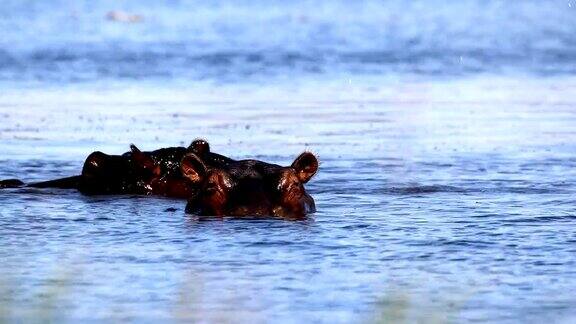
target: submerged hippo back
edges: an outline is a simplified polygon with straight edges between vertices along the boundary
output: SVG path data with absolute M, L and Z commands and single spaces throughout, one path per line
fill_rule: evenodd
M 78 189 L 83 193 L 88 195 L 99 194 L 139 194 L 144 192 L 144 190 L 139 182 L 138 176 L 130 163 L 130 159 L 124 156 L 110 155 L 100 152 L 94 152 L 88 156 L 84 164 L 82 171 L 80 184 Z

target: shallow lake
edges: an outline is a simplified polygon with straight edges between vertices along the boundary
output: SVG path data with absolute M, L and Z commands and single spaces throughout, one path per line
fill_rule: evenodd
M 17 178 L 30 182 L 79 174 L 84 158 L 94 150 L 121 155 L 132 142 L 144 150 L 187 145 L 197 137 L 208 139 L 214 151 L 235 158 L 254 158 L 285 165 L 306 149 L 320 156 L 320 172 L 307 186 L 319 210 L 304 221 L 248 218 L 201 219 L 184 213 L 185 201 L 150 197 L 118 196 L 84 196 L 74 191 L 24 188 L 0 190 L 0 321 L 42 319 L 63 322 L 97 320 L 301 323 L 420 322 L 569 323 L 576 318 L 576 85 L 575 5 L 569 1 L 463 1 L 459 2 L 297 1 L 295 6 L 280 1 L 204 2 L 155 1 L 40 1 L 6 1 L 0 10 L 0 179 Z M 142 16 L 138 24 L 108 20 L 109 9 Z
M 0 191 L 0 254 L 6 299 L 12 298 L 17 313 L 43 307 L 43 296 L 54 290 L 66 292 L 53 298 L 70 318 L 166 319 L 183 318 L 262 321 L 278 320 L 344 322 L 372 319 L 383 307 L 406 307 L 411 316 L 438 316 L 464 320 L 521 321 L 562 320 L 574 316 L 575 247 L 576 139 L 573 126 L 576 122 L 574 81 L 521 83 L 503 80 L 438 83 L 389 84 L 384 91 L 348 86 L 331 93 L 284 92 L 272 86 L 261 92 L 222 87 L 222 94 L 199 96 L 196 91 L 141 89 L 137 96 L 131 91 L 91 91 L 75 88 L 65 93 L 25 89 L 3 96 L 2 154 L 0 178 L 19 177 L 27 181 L 56 178 L 79 173 L 84 157 L 94 149 L 121 154 L 132 141 L 146 149 L 185 144 L 200 135 L 210 141 L 215 151 L 238 158 L 252 157 L 287 165 L 301 150 L 313 150 L 321 159 L 320 173 L 307 186 L 317 203 L 318 212 L 305 221 L 246 219 L 203 220 L 184 214 L 184 201 L 147 197 L 88 197 L 66 190 L 14 189 Z M 460 93 L 447 101 L 445 93 Z

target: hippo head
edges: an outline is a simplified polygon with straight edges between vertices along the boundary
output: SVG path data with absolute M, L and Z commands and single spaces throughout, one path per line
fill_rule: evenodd
M 139 150 L 136 146 L 132 144 L 129 161 L 131 172 L 135 175 L 134 180 L 137 185 L 144 193 L 149 194 L 161 195 L 178 198 L 187 198 L 194 194 L 197 190 L 197 184 L 191 183 L 179 172 L 176 174 L 172 172 L 173 157 L 169 157 L 165 163 L 162 163 L 162 157 L 154 158 L 153 154 L 147 154 Z M 209 153 L 209 147 L 207 142 L 203 141 L 194 141 L 186 151 L 203 156 L 207 154 L 206 149 Z
M 235 161 L 222 165 L 208 165 L 198 155 L 191 153 L 185 155 L 181 163 L 182 174 L 190 181 L 198 185 L 200 189 L 197 195 L 188 201 L 187 212 L 203 215 L 226 216 L 274 216 L 286 218 L 301 218 L 310 213 L 315 212 L 314 200 L 305 190 L 304 185 L 316 174 L 319 164 L 315 155 L 309 152 L 303 152 L 288 168 L 255 160 L 247 160 Z

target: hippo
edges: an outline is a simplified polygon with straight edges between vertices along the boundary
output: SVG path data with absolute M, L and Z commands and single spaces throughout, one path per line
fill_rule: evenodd
M 229 159 L 220 164 L 208 163 L 194 152 L 185 154 L 180 164 L 183 176 L 199 187 L 197 194 L 189 198 L 186 208 L 187 213 L 203 216 L 273 216 L 288 219 L 302 219 L 308 214 L 316 211 L 314 199 L 306 192 L 304 185 L 317 173 L 319 165 L 318 159 L 312 152 L 305 152 L 301 154 L 287 167 L 255 160 L 235 160 Z
M 187 198 L 194 194 L 195 188 L 193 183 L 189 182 L 181 173 L 180 163 L 184 155 L 191 152 L 202 158 L 205 163 L 209 165 L 221 166 L 232 160 L 222 155 L 210 152 L 209 144 L 204 140 L 199 139 L 192 142 L 189 147 L 176 147 L 164 148 L 149 152 L 142 152 L 134 144 L 130 146 L 131 150 L 121 155 L 110 155 L 100 152 L 93 152 L 86 158 L 80 175 L 25 185 L 26 187 L 43 188 L 77 189 L 82 193 L 88 195 L 123 194 L 159 195 L 177 198 Z M 24 186 L 24 183 L 16 179 L 0 181 L 0 188 Z
M 195 140 L 188 148 L 180 147 L 165 148 L 149 152 L 143 152 L 134 145 L 130 146 L 131 151 L 121 155 L 109 155 L 98 151 L 89 155 L 84 164 L 81 175 L 25 185 L 29 187 L 75 189 L 86 195 L 123 194 L 157 195 L 187 199 L 186 213 L 202 216 L 271 216 L 289 219 L 302 219 L 308 214 L 316 211 L 314 199 L 306 192 L 304 185 L 318 172 L 319 162 L 315 155 L 309 152 L 302 153 L 287 167 L 252 159 L 237 160 L 212 152 L 207 141 Z M 0 181 L 0 188 L 24 186 L 21 181 L 15 179 Z
M 139 172 L 140 176 L 138 179 L 138 188 L 144 188 L 145 194 L 159 195 L 176 198 L 188 198 L 197 194 L 198 186 L 182 175 L 180 163 L 186 153 L 192 153 L 201 158 L 204 163 L 213 167 L 223 167 L 234 161 L 226 156 L 211 152 L 208 142 L 201 140 L 195 140 L 185 151 L 180 148 L 174 148 L 162 149 L 151 152 L 141 152 L 136 146 L 132 145 L 130 154 L 124 154 L 131 158 L 133 172 Z

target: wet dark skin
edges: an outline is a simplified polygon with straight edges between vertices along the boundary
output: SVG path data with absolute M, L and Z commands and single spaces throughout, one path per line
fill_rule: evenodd
M 197 195 L 190 197 L 185 212 L 205 216 L 273 216 L 288 219 L 303 219 L 307 214 L 315 212 L 315 204 L 313 198 L 306 192 L 304 185 L 316 174 L 319 164 L 317 158 L 311 152 L 304 152 L 294 160 L 290 166 L 285 167 L 256 160 L 230 160 L 224 165 L 207 165 L 200 157 L 193 153 L 186 154 L 181 163 L 182 173 L 190 182 L 197 184 L 200 188 Z
M 196 139 L 188 148 L 179 147 L 162 149 L 150 152 L 143 152 L 131 144 L 131 151 L 121 155 L 108 155 L 101 152 L 95 152 L 89 155 L 85 162 L 81 175 L 38 183 L 29 184 L 28 187 L 45 188 L 62 188 L 77 189 L 86 195 L 107 194 L 129 194 L 158 195 L 188 199 L 186 212 L 208 216 L 271 216 L 289 219 L 303 219 L 307 214 L 315 212 L 315 204 L 313 198 L 306 192 L 304 185 L 316 174 L 319 165 L 316 157 L 311 152 L 305 152 L 298 156 L 291 165 L 286 167 L 257 160 L 236 160 L 211 152 L 208 142 Z M 24 185 L 21 181 L 13 179 L 0 182 L 0 187 L 16 187 Z
M 138 186 L 147 194 L 159 195 L 177 198 L 188 198 L 196 195 L 199 188 L 197 184 L 189 181 L 182 173 L 180 164 L 185 154 L 192 153 L 200 157 L 205 164 L 215 167 L 224 167 L 234 160 L 219 154 L 212 153 L 208 143 L 203 140 L 195 140 L 187 149 L 177 148 L 162 149 L 152 152 L 142 152 L 132 144 L 130 153 L 125 155 L 129 156 L 132 164 L 132 168 L 144 176 L 139 177 L 138 182 Z
M 203 158 L 207 165 L 222 166 L 232 160 L 224 156 L 210 152 L 209 145 L 205 140 L 195 140 L 188 148 L 182 147 L 165 148 L 149 152 L 142 152 L 135 146 L 131 144 L 131 151 L 121 155 L 110 155 L 100 152 L 95 152 L 89 155 L 85 161 L 81 175 L 25 185 L 29 187 L 46 188 L 77 189 L 84 194 L 89 195 L 116 194 L 137 194 L 148 195 L 152 194 L 180 198 L 187 198 L 195 194 L 197 186 L 184 178 L 180 170 L 180 163 L 186 153 L 193 153 Z M 25 184 L 15 179 L 8 180 L 0 181 L 0 188 L 19 187 Z

